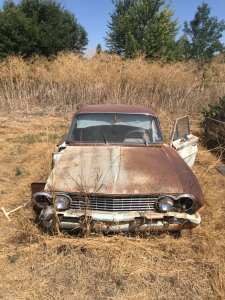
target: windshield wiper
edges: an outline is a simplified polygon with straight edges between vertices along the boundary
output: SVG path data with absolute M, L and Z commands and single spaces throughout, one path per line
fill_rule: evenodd
M 147 140 L 143 137 L 142 137 L 144 141 L 146 146 L 148 146 L 148 144 Z
M 141 136 L 141 134 L 139 130 L 138 132 L 140 136 L 144 141 L 145 145 L 148 146 L 148 142 L 147 141 L 144 137 L 145 136 Z
M 102 130 L 101 128 L 104 139 L 106 145 L 108 145 L 108 143 L 104 133 L 103 128 Z

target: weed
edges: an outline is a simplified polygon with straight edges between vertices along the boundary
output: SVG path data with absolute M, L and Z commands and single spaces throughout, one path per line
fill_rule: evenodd
M 1 194 L 4 194 L 4 192 L 5 191 L 1 190 Z
M 55 142 L 61 138 L 60 136 L 56 134 L 51 134 L 51 132 L 48 136 L 48 141 L 51 142 L 55 143 Z
M 54 143 L 62 137 L 55 133 L 54 134 L 52 133 L 48 134 L 44 132 L 41 132 L 37 134 L 26 134 L 20 137 L 9 139 L 14 143 L 32 144 L 35 143 L 52 142 Z
M 22 174 L 22 171 L 17 167 L 14 171 L 17 173 L 14 175 L 19 176 Z
M 9 257 L 10 261 L 10 263 L 14 263 L 18 260 L 20 256 L 20 252 L 17 252 L 16 254 Z

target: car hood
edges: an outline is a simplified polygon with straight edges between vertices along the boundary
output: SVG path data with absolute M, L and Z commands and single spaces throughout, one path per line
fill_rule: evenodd
M 132 195 L 137 194 L 141 195 L 173 193 L 182 193 L 183 189 L 179 178 L 171 162 L 163 148 L 159 146 L 153 147 L 130 147 L 108 146 L 68 146 L 64 151 L 51 173 L 45 187 L 45 191 L 52 191 L 74 193 L 81 192 L 88 193 L 115 194 L 119 195 L 124 194 Z

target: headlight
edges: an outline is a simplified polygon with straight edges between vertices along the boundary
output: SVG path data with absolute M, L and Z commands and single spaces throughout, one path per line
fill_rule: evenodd
M 174 201 L 169 197 L 165 197 L 161 198 L 158 202 L 158 208 L 162 211 L 170 211 L 172 208 L 174 204 Z
M 31 198 L 31 201 L 35 203 L 38 207 L 42 209 L 43 208 L 47 206 L 52 205 L 52 195 L 50 193 L 44 192 L 36 192 L 38 193 L 34 193 Z
M 178 209 L 182 211 L 186 211 L 190 210 L 193 206 L 193 200 L 189 197 L 183 197 L 178 200 L 178 204 L 176 205 Z
M 195 212 L 200 207 L 196 199 L 193 195 L 187 194 L 180 194 L 178 195 L 159 195 L 158 200 L 158 202 L 156 202 L 156 208 L 163 212 L 168 211 L 180 212 L 180 213 L 188 211 L 191 212 Z
M 63 195 L 56 195 L 55 201 L 57 209 L 60 210 L 67 210 L 69 208 L 70 204 L 70 200 L 67 196 Z

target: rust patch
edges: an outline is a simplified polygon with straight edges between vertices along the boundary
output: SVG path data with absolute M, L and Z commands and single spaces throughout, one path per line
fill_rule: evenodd
M 183 189 L 179 179 L 170 160 L 165 153 L 164 149 L 160 148 L 147 147 L 143 148 L 127 147 L 101 147 L 97 146 L 75 147 L 70 146 L 66 148 L 49 177 L 45 190 L 48 190 L 48 186 L 54 187 L 56 191 L 75 193 L 82 191 L 89 193 L 118 194 L 119 195 L 127 194 L 132 195 L 136 194 L 145 195 L 149 194 L 182 193 Z
M 45 184 L 47 183 L 33 183 L 32 182 L 31 187 L 32 194 L 43 191 L 45 187 Z

